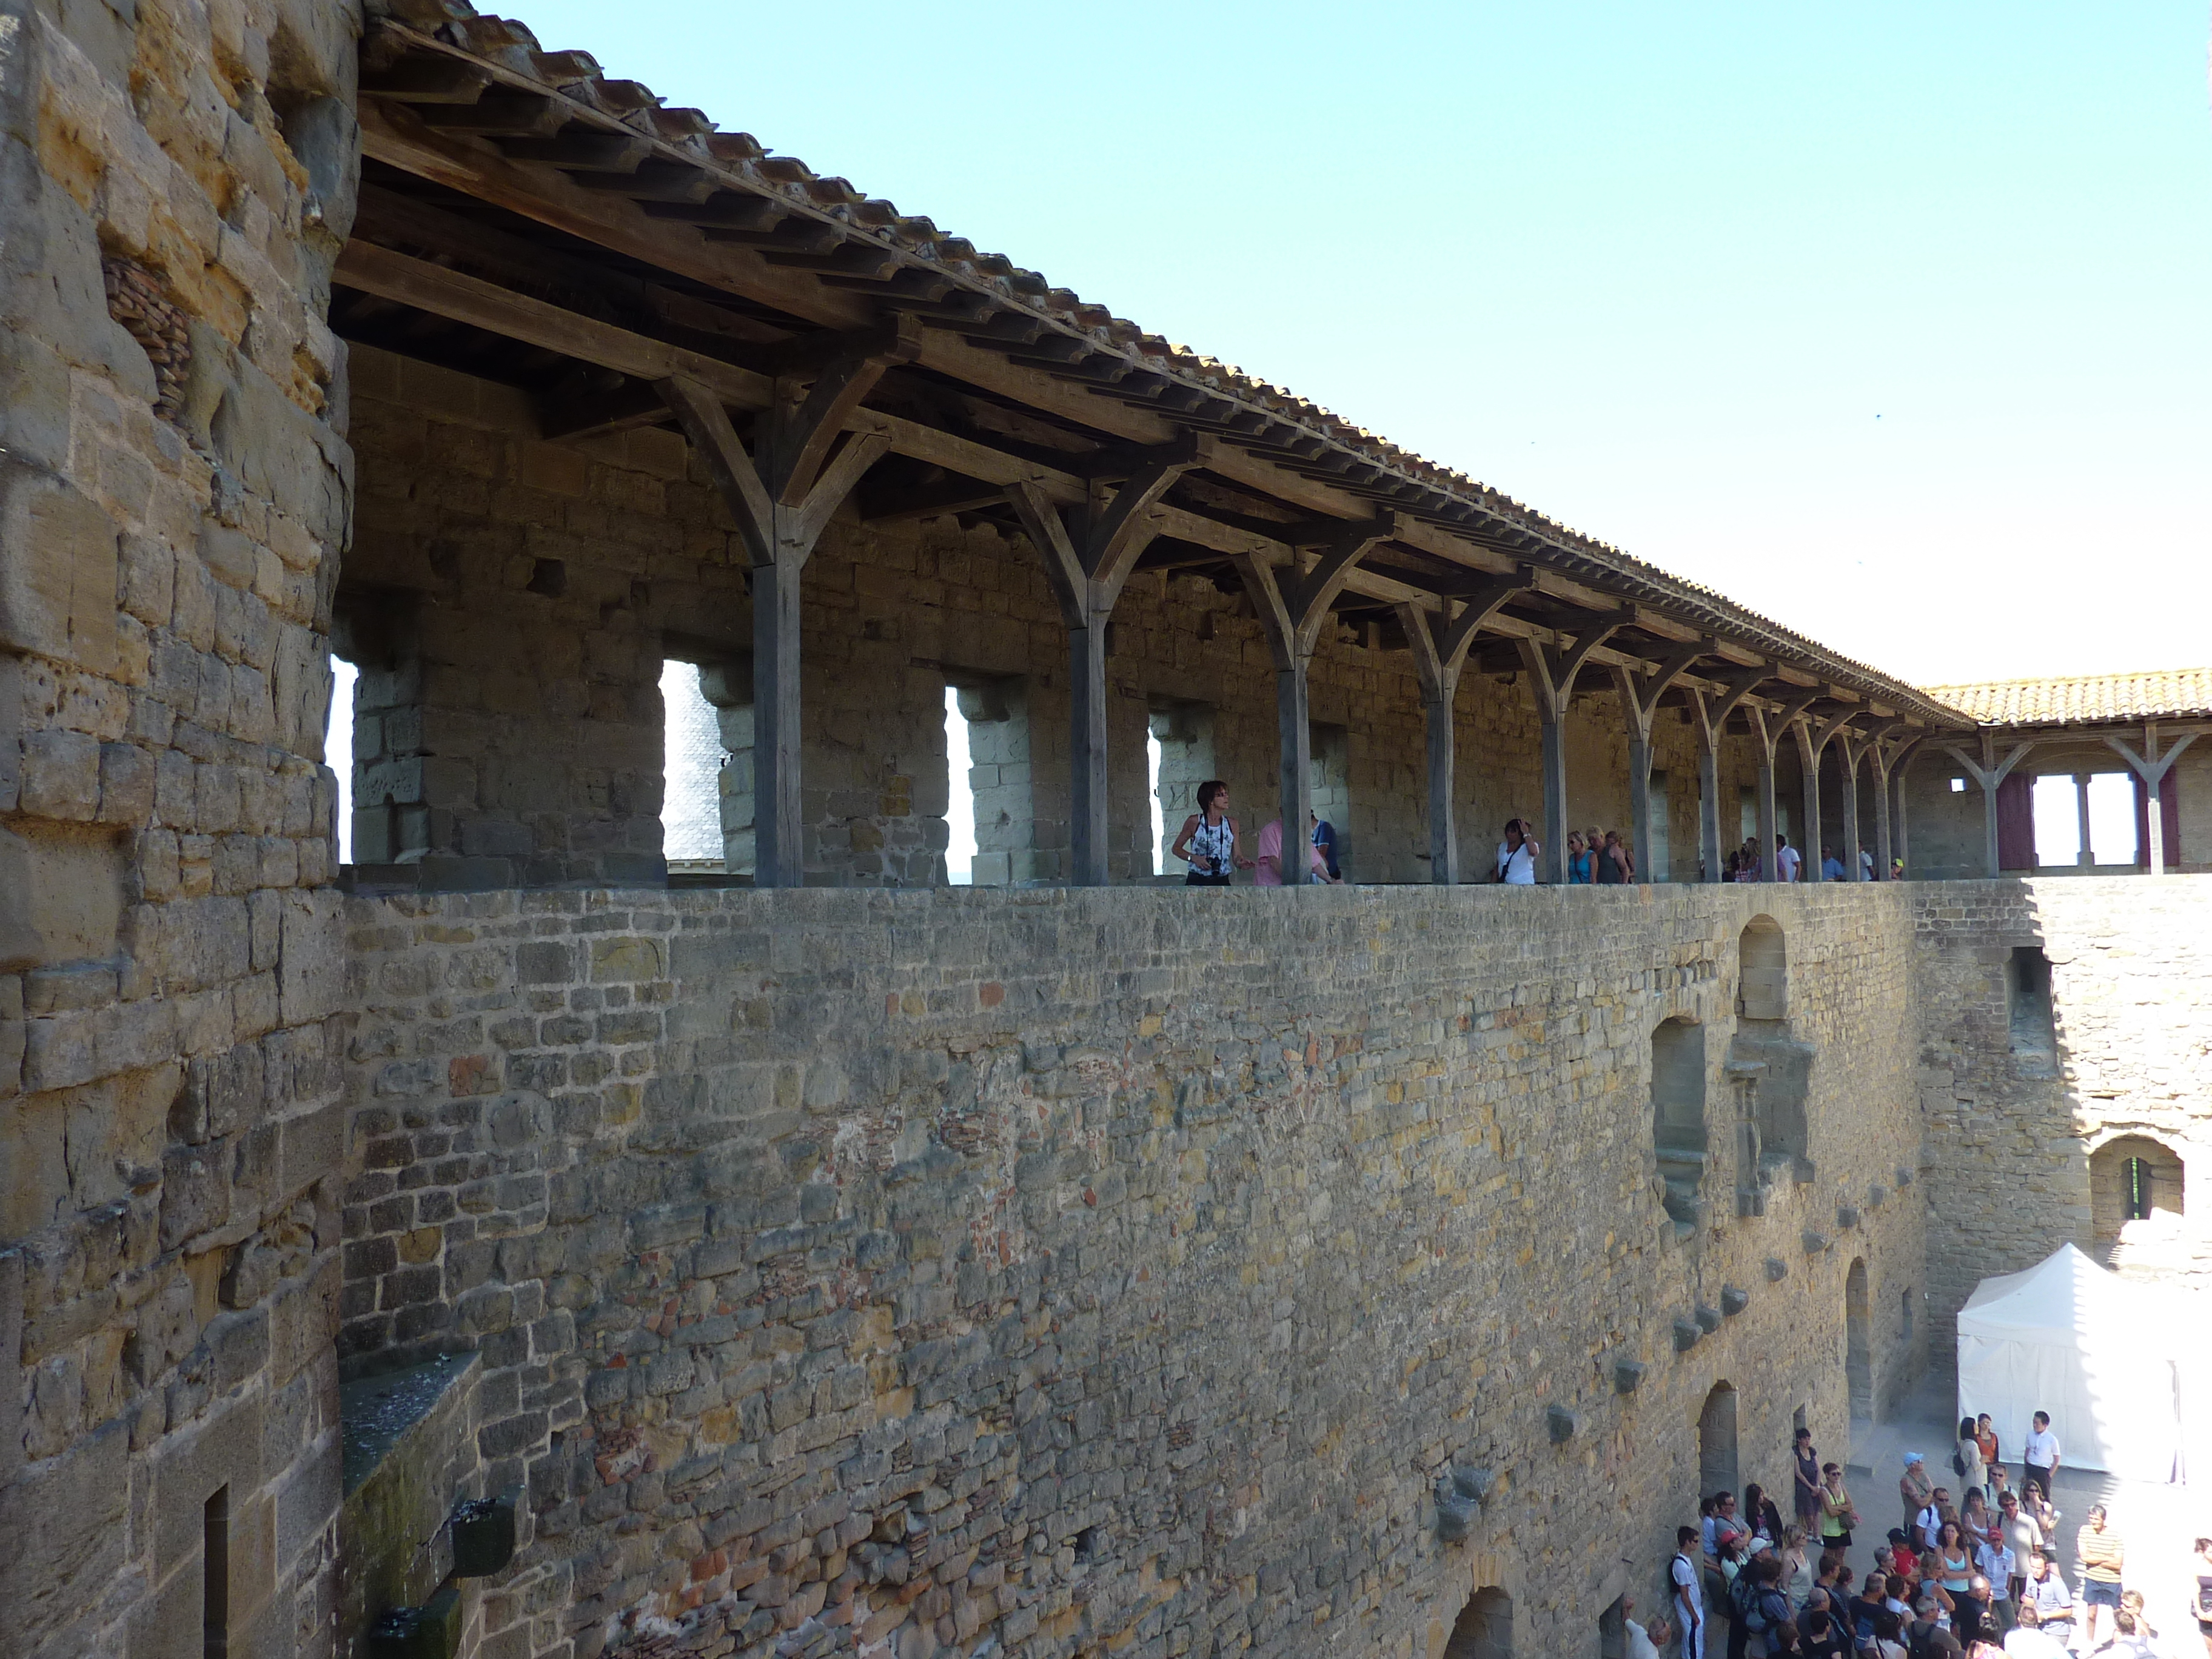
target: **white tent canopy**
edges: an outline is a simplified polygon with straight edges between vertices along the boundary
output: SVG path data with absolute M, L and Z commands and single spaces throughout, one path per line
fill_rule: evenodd
M 2184 1478 L 2183 1401 L 2193 1298 L 2165 1287 L 2119 1279 L 2069 1243 L 2030 1270 L 1982 1280 L 1958 1316 L 1959 1410 L 1963 1416 L 1990 1413 L 2007 1461 L 2017 1464 L 2033 1412 L 2047 1410 L 2061 1447 L 2062 1467 L 2103 1470 L 2127 1480 L 2166 1483 Z

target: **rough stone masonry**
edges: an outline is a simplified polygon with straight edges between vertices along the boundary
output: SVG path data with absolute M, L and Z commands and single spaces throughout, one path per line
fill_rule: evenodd
M 526 1481 L 537 1531 L 524 1569 L 486 1603 L 487 1640 L 518 1652 L 588 1651 L 660 1632 L 674 1650 L 768 1652 L 781 1638 L 869 1652 L 1092 1650 L 1433 1653 L 1477 1587 L 1509 1593 L 1521 1652 L 1594 1652 L 1599 1613 L 1626 1589 L 1646 1596 L 1699 1481 L 1698 1419 L 1716 1385 L 1734 1384 L 1742 1478 L 1781 1481 L 1795 1410 L 1834 1448 L 1846 1439 L 1845 1279 L 1871 1276 L 1878 1387 L 1895 1390 L 1919 1364 L 1904 1310 L 1922 1274 L 1907 888 L 1779 894 L 1786 1026 L 1814 1052 L 1802 1164 L 1746 1156 L 1725 1054 L 1737 1023 L 1741 934 L 1766 899 L 1754 889 L 1316 893 L 1287 908 L 1259 893 L 516 893 L 356 901 L 347 915 L 355 961 L 349 1099 L 362 1168 L 349 1186 L 342 1352 L 378 1354 L 465 1344 L 483 1354 L 489 1484 Z M 1655 1028 L 1672 1018 L 1699 1036 L 1711 1142 L 1697 1225 L 1678 1229 L 1654 1180 L 1648 1064 Z M 1491 1483 L 1466 1542 L 1440 1540 L 1437 1487 L 1460 1468 Z
M 444 1597 L 454 1650 L 487 1655 L 1281 1653 L 1440 1654 L 1479 1590 L 1503 1593 L 1513 1651 L 1588 1654 L 1624 1590 L 1653 1600 L 1670 1528 L 1714 1477 L 1778 1479 L 1795 1413 L 1840 1452 L 1854 1398 L 1878 1413 L 1932 1360 L 1972 1279 L 2100 1235 L 2114 1149 L 2151 1141 L 2194 1172 L 2205 1157 L 2202 879 L 1614 891 L 668 890 L 657 842 L 654 680 L 665 656 L 726 660 L 747 618 L 730 521 L 696 454 L 643 429 L 556 447 L 513 387 L 340 343 L 328 325 L 331 271 L 359 204 L 357 9 L 337 0 L 0 0 L 0 1650 L 32 1656 L 363 1653 L 377 1617 Z M 1027 550 L 991 528 L 868 525 L 845 513 L 806 579 L 811 860 L 826 880 L 928 883 L 945 844 L 944 690 L 971 708 L 990 871 L 1011 883 L 1064 873 L 1066 641 Z M 1261 799 L 1276 749 L 1267 653 L 1249 608 L 1194 574 L 1139 575 L 1111 645 L 1117 875 L 1153 867 L 1134 757 L 1157 734 L 1170 806 L 1216 769 Z M 1422 875 L 1421 726 L 1411 674 L 1372 626 L 1323 638 L 1312 669 L 1321 781 L 1359 877 Z M 1535 704 L 1492 671 L 1461 684 L 1462 851 L 1480 868 L 1497 821 L 1538 793 Z M 473 893 L 340 894 L 327 731 L 333 635 L 365 656 L 354 781 L 382 857 Z M 1606 690 L 1566 711 L 1575 817 L 1622 818 L 1621 712 Z M 348 1468 L 342 1419 L 419 1359 L 445 1392 L 374 1467 Z M 519 1548 L 465 1575 L 453 1504 L 520 1490 Z M 737 854 L 750 836 L 750 712 L 722 678 L 726 823 Z M 1671 718 L 1652 740 L 1678 786 L 1656 822 L 1692 873 L 1693 745 Z M 1729 735 L 1713 788 L 1741 802 L 1748 740 Z

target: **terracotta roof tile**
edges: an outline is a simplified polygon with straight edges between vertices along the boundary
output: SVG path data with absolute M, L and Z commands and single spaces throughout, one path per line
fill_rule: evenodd
M 1987 725 L 2068 724 L 2212 715 L 2212 668 L 2146 671 L 2110 675 L 2022 679 L 1927 687 L 1929 694 Z

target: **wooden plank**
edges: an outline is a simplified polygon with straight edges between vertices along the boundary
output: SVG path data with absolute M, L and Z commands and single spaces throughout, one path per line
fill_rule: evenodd
M 769 379 L 723 361 L 675 347 L 473 277 L 360 241 L 349 241 L 342 251 L 332 279 L 342 285 L 641 379 L 658 380 L 682 375 L 708 386 L 729 403 L 752 408 L 766 406 L 771 392 Z

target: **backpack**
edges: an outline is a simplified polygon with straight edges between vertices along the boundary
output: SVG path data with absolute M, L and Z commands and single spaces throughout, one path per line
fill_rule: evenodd
M 1967 1471 L 1961 1450 L 1954 1450 L 1951 1462 L 1955 1474 L 1962 1478 L 1966 1476 Z
M 2201 1623 L 2212 1624 L 2212 1576 L 2200 1576 L 2197 1578 L 2196 1613 Z

